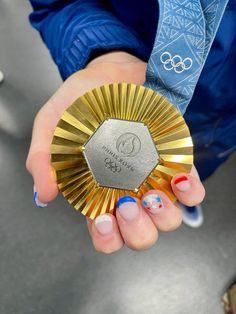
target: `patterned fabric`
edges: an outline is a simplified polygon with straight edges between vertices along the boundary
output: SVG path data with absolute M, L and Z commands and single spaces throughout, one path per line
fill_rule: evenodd
M 145 86 L 155 90 L 170 100 L 183 115 L 192 97 L 194 90 L 208 54 L 227 4 L 228 0 L 159 0 L 159 24 L 153 49 L 148 64 Z

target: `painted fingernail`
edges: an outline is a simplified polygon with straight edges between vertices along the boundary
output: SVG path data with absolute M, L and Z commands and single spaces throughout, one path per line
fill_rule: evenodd
M 95 226 L 99 233 L 103 235 L 107 235 L 111 233 L 113 229 L 113 226 L 111 217 L 108 215 L 104 214 L 97 217 L 96 216 L 95 222 Z
M 175 179 L 174 183 L 177 189 L 182 192 L 187 191 L 190 189 L 190 184 L 188 178 L 186 176 L 182 176 L 180 177 L 176 179 Z
M 120 215 L 126 220 L 129 221 L 135 220 L 139 215 L 139 209 L 138 205 L 133 197 L 129 196 L 124 196 L 119 199 L 117 204 Z
M 33 195 L 35 203 L 39 208 L 43 208 L 47 206 L 49 204 L 44 203 L 39 201 L 38 197 L 38 193 L 34 184 L 33 191 Z
M 142 203 L 144 207 L 150 211 L 151 213 L 156 214 L 160 212 L 163 208 L 164 207 L 160 196 L 157 194 L 148 194 L 142 199 Z

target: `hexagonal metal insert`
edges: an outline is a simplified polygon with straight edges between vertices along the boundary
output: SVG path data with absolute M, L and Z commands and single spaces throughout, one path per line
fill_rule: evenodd
M 84 155 L 91 171 L 94 179 L 100 186 L 128 190 L 135 190 L 142 184 L 153 169 L 155 168 L 159 161 L 159 155 L 156 149 L 152 138 L 147 126 L 140 122 L 117 119 L 112 119 L 112 118 L 103 122 L 87 142 L 84 147 Z

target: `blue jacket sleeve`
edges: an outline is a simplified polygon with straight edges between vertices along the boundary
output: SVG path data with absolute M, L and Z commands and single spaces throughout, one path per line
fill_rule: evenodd
M 147 58 L 147 52 L 144 44 L 135 31 L 126 26 L 117 18 L 112 14 L 102 1 L 96 0 L 79 0 L 75 1 L 51 0 L 30 0 L 34 11 L 30 14 L 30 21 L 33 27 L 39 31 L 43 40 L 47 46 L 55 62 L 58 66 L 60 72 L 63 79 L 65 79 L 76 71 L 85 67 L 89 60 L 97 54 L 107 51 L 117 49 L 122 49 L 131 53 L 142 59 Z

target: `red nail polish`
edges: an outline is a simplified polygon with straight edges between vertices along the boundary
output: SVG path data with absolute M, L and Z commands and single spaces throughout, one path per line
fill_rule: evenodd
M 189 179 L 185 176 L 180 176 L 182 177 L 177 178 L 174 182 L 175 185 L 181 182 L 186 181 Z

